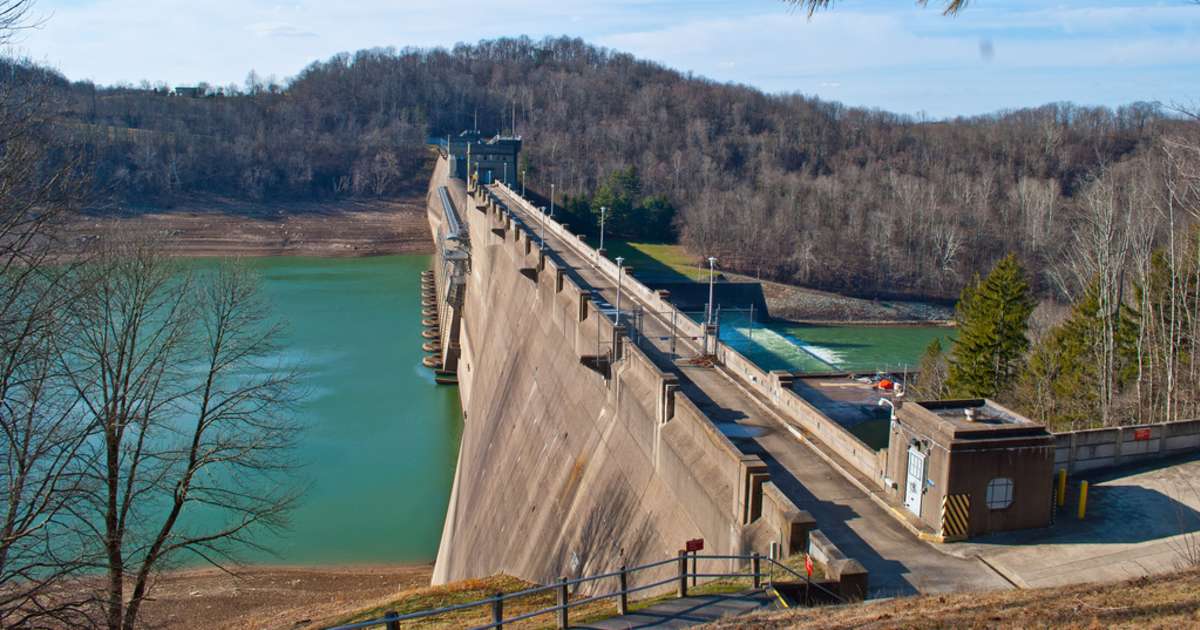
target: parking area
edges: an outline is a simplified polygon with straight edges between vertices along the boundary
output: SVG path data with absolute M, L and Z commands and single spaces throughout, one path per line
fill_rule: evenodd
M 1048 528 L 1008 532 L 980 537 L 967 542 L 942 545 L 939 550 L 963 558 L 979 557 L 1020 587 L 1043 587 L 1085 582 L 1113 581 L 1174 571 L 1187 566 L 1200 566 L 1200 455 L 1185 459 L 1161 462 L 1156 465 L 1114 470 L 1104 475 L 1094 474 L 1086 478 L 1090 485 L 1086 512 L 1084 520 L 1077 519 L 1079 478 L 1071 480 L 1066 506 L 1056 511 L 1056 523 Z

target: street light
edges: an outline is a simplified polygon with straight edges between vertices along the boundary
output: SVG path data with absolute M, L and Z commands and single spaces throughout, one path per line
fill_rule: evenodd
M 522 198 L 526 198 L 526 169 L 522 169 L 521 173 L 522 193 Z
M 545 249 L 545 232 L 546 210 L 545 206 L 540 207 L 541 229 L 540 244 L 540 248 L 543 252 Z
M 554 204 L 555 192 L 555 185 L 553 182 L 551 185 L 551 189 L 550 204 L 551 214 L 553 214 Z
M 598 261 L 599 252 L 604 250 L 604 229 L 606 213 L 606 207 L 602 206 L 601 209 L 600 234 L 599 248 L 597 251 L 597 263 Z
M 713 311 L 714 289 L 714 281 L 715 273 L 714 266 L 717 258 L 711 256 L 707 259 L 710 265 L 709 295 L 706 320 L 710 326 L 713 322 Z
M 616 326 L 620 326 L 620 320 L 621 312 L 620 308 L 621 298 L 621 283 L 623 272 L 623 257 L 617 257 L 615 261 L 618 267 L 616 306 Z
M 505 186 L 508 186 L 509 182 L 507 180 L 507 162 L 504 162 L 503 167 L 504 165 L 504 169 L 503 174 L 504 172 L 503 182 Z

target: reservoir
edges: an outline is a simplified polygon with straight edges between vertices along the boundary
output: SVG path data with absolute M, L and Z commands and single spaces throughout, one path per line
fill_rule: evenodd
M 287 324 L 285 361 L 302 368 L 300 419 L 307 427 L 295 454 L 309 489 L 292 515 L 289 531 L 259 537 L 259 542 L 275 550 L 277 556 L 253 550 L 241 556 L 250 562 L 284 564 L 404 563 L 434 560 L 454 472 L 462 427 L 457 388 L 435 386 L 431 372 L 421 366 L 419 275 L 429 264 L 429 255 L 401 255 L 342 259 L 286 257 L 249 259 L 245 262 L 261 275 L 261 287 L 275 314 Z

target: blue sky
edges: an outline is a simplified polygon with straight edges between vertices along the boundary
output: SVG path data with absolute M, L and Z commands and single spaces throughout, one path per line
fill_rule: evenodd
M 251 68 L 265 76 L 290 77 L 312 61 L 340 52 L 380 46 L 444 46 L 507 35 L 569 35 L 721 81 L 737 81 L 771 92 L 799 92 L 849 104 L 938 117 L 975 114 L 1062 100 L 1113 106 L 1140 100 L 1197 105 L 1200 100 L 1200 6 L 1187 0 L 1153 2 L 1064 0 L 1052 2 L 976 0 L 958 17 L 942 17 L 937 0 L 924 10 L 907 0 L 845 1 L 811 19 L 802 11 L 775 0 L 610 1 L 558 0 L 342 0 L 318 2 L 307 0 L 39 0 L 34 12 L 48 18 L 42 28 L 21 35 L 16 51 L 56 67 L 73 79 L 89 79 L 106 84 L 147 80 L 173 83 L 241 84 Z

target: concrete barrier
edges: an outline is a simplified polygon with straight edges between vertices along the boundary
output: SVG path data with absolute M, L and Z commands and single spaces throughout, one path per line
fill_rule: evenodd
M 866 598 L 869 580 L 867 570 L 858 561 L 847 558 L 819 529 L 811 532 L 809 536 L 808 552 L 815 562 L 820 564 L 827 578 L 838 585 L 838 594 L 847 601 L 860 601 Z
M 1055 433 L 1055 469 L 1066 469 L 1069 474 L 1149 461 L 1154 459 L 1200 451 L 1200 420 L 1136 425 Z
M 807 550 L 809 543 L 809 535 L 816 527 L 815 519 L 808 513 L 798 509 L 774 483 L 768 482 L 762 485 L 763 504 L 762 517 L 773 529 L 775 536 L 774 542 L 778 542 L 784 558 Z

